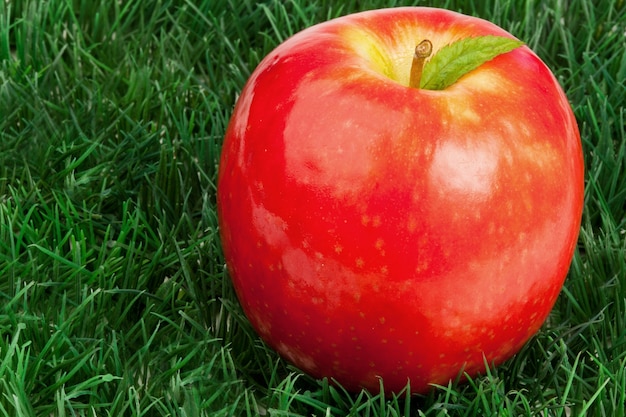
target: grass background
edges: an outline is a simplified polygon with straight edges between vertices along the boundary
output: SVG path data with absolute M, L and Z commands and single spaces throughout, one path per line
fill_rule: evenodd
M 625 416 L 626 402 L 626 132 L 626 6 L 624 0 L 355 1 L 147 0 L 142 1 L 74 0 L 2 0 L 0 12 L 0 416 L 201 416 L 396 416 L 555 415 Z M 572 103 L 581 130 L 586 162 L 586 201 L 578 248 L 564 289 L 547 323 L 515 358 L 466 384 L 441 387 L 424 396 L 386 398 L 364 392 L 352 394 L 297 372 L 259 341 L 243 315 L 226 274 L 218 237 L 215 204 L 216 171 L 222 138 L 239 90 L 260 59 L 286 37 L 312 24 L 354 11 L 403 4 L 435 5 L 492 20 L 529 44 L 554 71 Z

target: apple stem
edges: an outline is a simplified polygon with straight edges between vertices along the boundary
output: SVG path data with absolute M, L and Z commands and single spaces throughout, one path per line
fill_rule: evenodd
M 409 83 L 409 87 L 414 88 L 420 88 L 420 84 L 422 76 L 423 66 L 424 68 L 425 59 L 431 55 L 432 51 L 432 44 L 429 40 L 425 39 L 416 46 L 411 67 Z

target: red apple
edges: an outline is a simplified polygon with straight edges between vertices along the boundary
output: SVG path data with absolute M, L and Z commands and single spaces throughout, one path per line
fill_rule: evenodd
M 498 365 L 515 354 L 544 323 L 563 285 L 577 241 L 583 203 L 583 160 L 577 123 L 568 101 L 550 70 L 526 45 L 489 59 L 439 91 L 419 87 L 411 77 L 414 47 L 426 38 L 433 48 L 423 73 L 447 45 L 456 44 L 457 60 L 431 65 L 429 77 L 446 78 L 449 67 L 464 65 L 464 49 L 458 41 L 491 35 L 510 40 L 513 36 L 485 20 L 435 8 L 394 8 L 349 15 L 308 28 L 282 43 L 259 64 L 242 91 L 226 133 L 218 178 L 218 210 L 224 254 L 235 289 L 245 313 L 264 341 L 295 365 L 313 376 L 332 378 L 351 391 L 366 388 L 378 392 L 381 377 L 386 391 L 401 391 L 409 381 L 413 392 L 425 392 L 432 383 L 445 384 L 464 370 L 469 376 L 485 370 L 485 362 Z

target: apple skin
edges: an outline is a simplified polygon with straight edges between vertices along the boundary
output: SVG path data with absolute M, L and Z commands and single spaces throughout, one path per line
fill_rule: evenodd
M 400 392 L 410 380 L 411 392 L 427 392 L 431 384 L 446 384 L 463 372 L 473 376 L 485 369 L 485 361 L 496 366 L 514 355 L 541 327 L 558 297 L 575 250 L 583 207 L 584 167 L 578 127 L 567 98 L 549 68 L 525 45 L 499 56 L 467 74 L 442 92 L 407 87 L 414 46 L 426 37 L 433 43 L 433 53 L 455 40 L 482 35 L 513 36 L 490 22 L 441 9 L 412 7 L 376 10 L 345 16 L 306 29 L 282 43 L 257 66 L 240 95 L 225 136 L 218 176 L 218 212 L 223 251 L 236 292 L 248 319 L 265 342 L 294 365 L 313 376 L 333 378 L 348 390 L 368 389 L 377 393 L 381 377 L 386 392 Z

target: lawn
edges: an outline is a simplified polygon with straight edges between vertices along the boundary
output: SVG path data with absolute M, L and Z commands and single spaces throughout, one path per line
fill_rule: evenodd
M 549 416 L 625 416 L 626 403 L 626 61 L 626 1 L 614 0 L 349 1 L 155 0 L 132 1 L 84 0 L 0 0 L 0 416 L 412 416 L 540 415 Z M 450 383 L 422 396 L 349 393 L 324 381 L 313 380 L 285 362 L 259 340 L 242 312 L 227 275 L 219 241 L 216 211 L 216 176 L 222 139 L 237 95 L 256 64 L 283 39 L 308 26 L 349 12 L 403 4 L 436 5 L 493 21 L 527 43 L 555 73 L 571 102 L 581 130 L 586 166 L 585 208 L 578 246 L 566 283 L 551 316 L 538 334 L 511 360 L 464 384 Z

